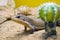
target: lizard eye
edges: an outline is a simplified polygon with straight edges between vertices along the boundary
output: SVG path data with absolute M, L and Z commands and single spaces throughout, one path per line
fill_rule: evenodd
M 15 17 L 18 18 L 20 18 L 20 16 Z

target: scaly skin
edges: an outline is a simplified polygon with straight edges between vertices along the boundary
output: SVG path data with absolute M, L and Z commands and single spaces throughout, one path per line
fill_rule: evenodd
M 24 25 L 25 25 L 25 31 L 27 31 L 27 27 L 31 29 L 31 35 L 35 30 L 36 29 L 44 29 L 44 22 L 40 20 L 34 19 L 28 18 L 30 17 L 22 16 L 21 17 L 19 16 L 17 17 L 12 17 L 11 20 L 16 21 L 14 22 L 20 23 Z M 21 18 L 22 17 L 24 18 Z
M 18 19 L 22 19 L 22 20 L 27 22 L 31 25 L 32 25 L 33 28 L 37 27 L 40 28 L 38 27 L 44 28 L 44 22 L 42 20 L 34 18 L 31 18 L 24 15 L 18 15 L 17 17 Z

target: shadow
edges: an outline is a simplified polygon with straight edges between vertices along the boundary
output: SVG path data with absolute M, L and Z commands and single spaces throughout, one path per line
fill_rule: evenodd
M 17 34 L 18 36 L 21 35 L 30 35 L 32 30 L 24 31 L 23 29 L 23 32 Z M 32 34 L 33 34 L 33 33 L 32 32 Z
M 40 31 L 46 29 L 44 28 L 42 29 L 35 29 L 32 34 L 32 30 L 30 30 L 24 31 L 23 29 L 23 32 L 17 34 L 18 36 L 21 35 L 27 35 L 34 34 L 34 32 Z

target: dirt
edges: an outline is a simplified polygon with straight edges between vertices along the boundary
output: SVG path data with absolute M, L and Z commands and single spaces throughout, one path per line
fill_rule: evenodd
M 0 11 L 1 14 L 0 14 L 0 23 L 2 23 L 2 24 L 0 24 L 0 40 L 43 40 L 42 35 L 45 31 L 44 30 L 39 30 L 39 31 L 34 32 L 33 34 L 30 34 L 29 32 L 24 32 L 24 25 L 21 24 L 19 24 L 11 20 L 9 21 L 7 21 L 3 23 L 2 22 L 7 19 L 5 18 L 5 15 L 6 17 L 10 17 L 11 16 L 10 10 L 7 9 L 6 11 L 3 11 L 2 12 Z M 57 39 L 56 40 L 60 40 L 60 27 L 55 28 L 57 29 Z M 48 38 L 47 40 L 53 40 L 52 38 Z M 11 11 L 13 16 L 13 12 Z M 9 11 L 7 12 L 7 10 Z M 7 13 L 9 13 L 9 15 Z M 2 20 L 1 17 L 2 17 Z M 7 13 L 6 12 L 7 12 Z M 6 14 L 7 14 L 7 15 Z M 9 16 L 10 15 L 10 16 Z M 2 16 L 3 16 L 3 17 Z
M 0 40 L 43 40 L 42 38 L 42 34 L 46 31 L 43 30 L 40 30 L 35 32 L 32 34 L 30 34 L 26 32 L 24 32 L 24 25 L 16 23 L 17 22 L 13 22 L 12 20 L 10 21 L 4 22 L 4 23 L 0 25 Z M 57 39 L 55 40 L 60 40 L 60 27 L 57 27 Z M 54 40 L 52 38 L 48 38 L 47 40 Z

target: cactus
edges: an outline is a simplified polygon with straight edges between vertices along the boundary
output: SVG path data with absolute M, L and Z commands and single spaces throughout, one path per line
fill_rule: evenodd
M 60 7 L 58 5 L 51 3 L 47 3 L 41 7 L 39 11 L 40 18 L 44 21 L 51 22 L 57 21 L 60 15 Z
M 39 9 L 39 16 L 40 16 L 40 18 L 44 21 L 45 21 L 45 30 L 47 33 L 48 34 L 47 36 L 49 37 L 49 36 L 53 36 L 53 35 L 56 36 L 56 22 L 59 18 L 60 17 L 60 8 L 59 5 L 56 4 L 55 3 L 47 3 L 42 5 L 42 6 L 40 7 L 40 9 Z M 48 35 L 50 35 L 48 36 Z

